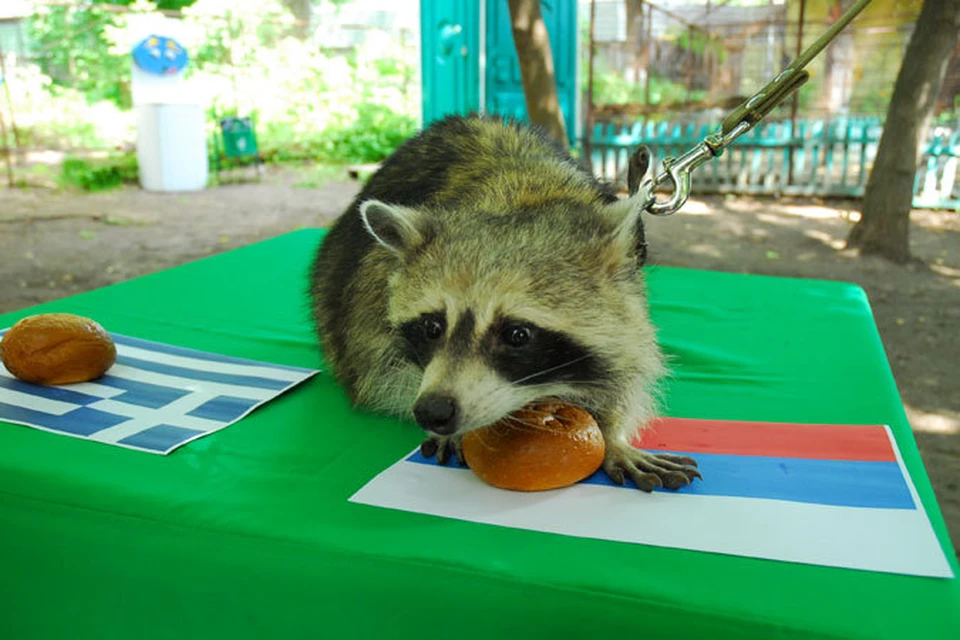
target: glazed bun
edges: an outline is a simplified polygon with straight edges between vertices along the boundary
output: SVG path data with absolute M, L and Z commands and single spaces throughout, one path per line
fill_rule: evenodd
M 544 401 L 530 404 L 490 426 L 466 433 L 462 442 L 463 453 L 466 463 L 477 476 L 488 484 L 499 488 L 520 491 L 540 491 L 570 486 L 591 475 L 600 467 L 605 455 L 605 443 L 602 433 L 592 415 L 578 406 L 557 401 Z
M 26 317 L 15 324 L 0 340 L 0 360 L 11 374 L 24 381 L 37 384 L 58 385 L 85 382 L 99 378 L 115 363 L 117 354 L 115 344 L 107 332 L 96 322 L 86 317 L 63 313 L 49 313 Z

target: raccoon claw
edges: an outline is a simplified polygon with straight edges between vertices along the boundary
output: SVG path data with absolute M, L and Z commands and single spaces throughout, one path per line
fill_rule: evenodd
M 675 490 L 688 485 L 696 478 L 703 478 L 696 468 L 697 464 L 692 458 L 671 454 L 656 454 L 628 447 L 617 447 L 609 450 L 603 463 L 603 470 L 613 482 L 623 486 L 628 477 L 639 490 L 650 492 L 657 488 L 664 488 Z
M 420 453 L 426 458 L 430 458 L 436 455 L 438 463 L 445 466 L 452 456 L 456 458 L 457 462 L 462 466 L 467 466 L 462 451 L 462 436 L 443 436 L 431 435 L 420 445 Z

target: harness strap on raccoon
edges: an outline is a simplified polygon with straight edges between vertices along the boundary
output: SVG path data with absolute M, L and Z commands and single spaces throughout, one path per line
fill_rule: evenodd
M 810 74 L 803 68 L 813 60 L 872 0 L 859 0 L 848 11 L 774 79 L 738 107 L 724 119 L 719 130 L 677 158 L 668 157 L 663 160 L 663 172 L 656 176 L 641 181 L 650 163 L 650 150 L 645 146 L 639 147 L 631 157 L 628 167 L 628 191 L 630 196 L 652 215 L 664 216 L 673 214 L 684 205 L 689 196 L 691 188 L 691 173 L 706 162 L 722 155 L 726 147 L 757 124 L 778 105 L 807 81 Z M 658 202 L 653 191 L 668 181 L 673 183 L 673 192 L 667 200 Z

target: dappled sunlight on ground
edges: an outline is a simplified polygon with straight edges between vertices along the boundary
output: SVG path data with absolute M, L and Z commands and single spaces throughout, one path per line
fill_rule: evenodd
M 682 209 L 683 214 L 688 216 L 693 215 L 711 215 L 715 210 L 705 202 L 700 200 L 690 198 L 685 204 Z
M 953 279 L 955 286 L 960 286 L 960 269 L 954 267 L 950 267 L 934 264 L 929 266 L 933 271 L 942 276 Z
M 718 258 L 723 256 L 722 252 L 719 248 L 712 244 L 699 243 L 687 246 L 689 252 L 696 254 Z
M 907 404 L 905 406 L 909 421 L 914 431 L 919 432 L 942 435 L 960 435 L 960 414 L 932 413 L 915 408 Z
M 804 232 L 805 236 L 816 240 L 837 251 L 843 250 L 845 246 L 845 241 L 835 236 L 817 229 L 809 229 Z

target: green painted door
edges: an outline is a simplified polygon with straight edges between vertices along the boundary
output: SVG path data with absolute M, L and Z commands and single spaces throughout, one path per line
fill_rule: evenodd
M 421 0 L 421 27 L 423 90 L 423 127 L 449 114 L 463 114 L 480 110 L 480 0 Z
M 513 38 L 507 0 L 486 0 L 486 40 L 485 44 L 486 62 L 484 107 L 487 112 L 513 116 L 523 120 L 528 119 L 519 65 Z M 560 105 L 571 146 L 576 144 L 577 124 L 577 0 L 541 0 L 541 9 L 550 40 Z

